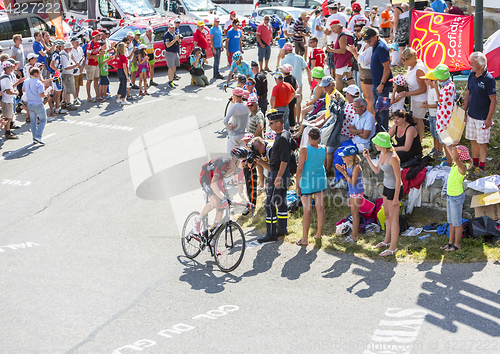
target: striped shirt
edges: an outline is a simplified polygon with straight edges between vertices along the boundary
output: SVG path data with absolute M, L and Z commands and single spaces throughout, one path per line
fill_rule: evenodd
M 298 18 L 295 22 L 293 28 L 294 33 L 292 37 L 293 41 L 298 42 L 302 42 L 304 37 L 297 35 L 305 32 L 305 27 L 303 22 L 301 18 Z
M 247 132 L 255 135 L 255 132 L 257 128 L 257 126 L 259 122 L 263 124 L 264 122 L 264 116 L 261 110 L 257 109 L 256 113 L 249 116 L 248 126 L 247 128 Z

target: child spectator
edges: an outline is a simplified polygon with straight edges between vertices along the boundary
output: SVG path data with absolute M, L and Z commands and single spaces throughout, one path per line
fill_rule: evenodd
M 432 69 L 426 73 L 425 77 L 420 77 L 426 80 L 424 81 L 428 87 L 427 94 L 427 101 L 423 102 L 423 107 L 428 109 L 429 115 L 429 123 L 431 135 L 433 138 L 434 146 L 429 155 L 435 158 L 440 158 L 444 155 L 443 150 L 443 146 L 438 135 L 436 125 L 436 120 L 437 110 L 438 104 L 439 90 L 436 79 L 433 74 Z
M 450 147 L 445 145 L 448 154 L 452 156 L 453 164 L 447 182 L 447 220 L 449 224 L 449 241 L 446 245 L 439 247 L 447 251 L 455 251 L 461 249 L 461 239 L 463 230 L 462 223 L 462 211 L 465 198 L 463 187 L 463 181 L 468 168 L 465 165 L 462 161 L 469 161 L 470 157 L 468 149 L 464 146 L 454 144 Z
M 139 96 L 150 95 L 147 91 L 147 77 L 149 76 L 148 69 L 148 56 L 146 52 L 146 45 L 142 44 L 138 46 L 139 52 L 137 59 L 137 68 L 136 77 L 139 77 L 139 91 L 140 89 Z M 144 92 L 141 90 L 144 85 Z
M 396 44 L 398 43 L 393 43 L 389 45 L 391 67 L 394 67 L 399 65 L 401 58 L 398 45 Z
M 451 80 L 448 66 L 444 64 L 440 64 L 434 69 L 433 74 L 440 83 L 441 87 L 437 110 L 436 123 L 437 134 L 439 134 L 447 128 L 454 108 L 456 93 L 456 89 L 453 81 Z M 445 150 L 446 158 L 446 164 L 451 165 L 451 157 L 448 153 L 448 150 Z
M 359 212 L 360 206 L 364 193 L 364 189 L 362 181 L 362 169 L 360 164 L 361 160 L 357 153 L 357 148 L 352 145 L 344 148 L 344 150 L 339 153 L 345 165 L 336 164 L 335 167 L 345 178 L 347 182 L 347 188 L 349 195 L 349 202 L 352 218 L 352 234 L 345 239 L 344 242 L 349 243 L 354 243 L 358 241 L 359 237 L 359 231 L 360 219 Z
M 396 112 L 400 110 L 404 110 L 405 98 L 403 97 L 399 97 L 398 93 L 401 92 L 406 91 L 407 82 L 405 76 L 403 75 L 397 75 L 397 76 L 390 80 L 388 80 L 393 82 L 393 91 L 391 97 L 391 111 L 392 113 Z
M 107 45 L 106 41 L 101 41 L 100 43 L 103 53 L 102 55 L 98 57 L 99 73 L 99 83 L 100 81 L 99 94 L 97 100 L 102 101 L 106 101 L 107 94 L 107 90 L 109 85 L 109 77 L 108 62 L 114 59 L 114 55 L 110 55 L 107 49 Z

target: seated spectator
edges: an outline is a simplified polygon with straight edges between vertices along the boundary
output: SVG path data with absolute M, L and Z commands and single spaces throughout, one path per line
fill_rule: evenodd
M 411 113 L 406 112 L 403 110 L 399 110 L 394 113 L 394 123 L 389 132 L 390 136 L 395 138 L 396 142 L 394 148 L 400 160 L 400 163 L 403 164 L 413 158 L 422 156 L 422 148 L 418 132 L 415 126 L 416 124 Z
M 203 67 L 204 61 L 202 57 L 202 49 L 199 47 L 195 47 L 192 52 L 189 58 L 191 66 L 190 73 L 192 79 L 190 84 L 203 87 L 209 85 L 209 81 L 205 74 Z
M 348 132 L 354 136 L 352 139 L 357 148 L 360 153 L 365 149 L 370 150 L 370 142 L 371 138 L 375 135 L 375 119 L 371 113 L 367 109 L 367 103 L 365 99 L 359 97 L 354 100 L 353 107 L 356 114 L 351 125 Z

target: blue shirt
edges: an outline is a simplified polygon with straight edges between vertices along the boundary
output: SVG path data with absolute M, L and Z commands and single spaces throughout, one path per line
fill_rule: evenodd
M 45 63 L 45 60 L 46 56 L 43 56 L 39 54 L 40 51 L 44 51 L 44 46 L 40 43 L 36 41 L 33 44 L 33 51 L 37 56 L 38 54 L 37 62 L 40 63 Z
M 232 63 L 230 69 L 231 72 L 234 72 L 235 69 L 239 74 L 242 74 L 246 76 L 250 75 L 251 78 L 255 77 L 252 71 L 250 66 L 246 61 L 242 60 L 241 65 L 237 65 L 235 60 Z
M 165 47 L 165 51 L 168 52 L 178 53 L 179 51 L 179 45 L 178 41 L 173 45 L 169 47 L 167 47 L 166 43 L 173 41 L 176 35 L 174 31 L 174 34 L 170 33 L 171 32 L 167 30 L 164 35 L 163 40 Z
M 212 26 L 210 30 L 210 35 L 214 36 L 213 37 L 212 43 L 213 43 L 214 48 L 221 48 L 222 44 L 222 31 L 220 27 L 218 27 Z
M 233 28 L 228 31 L 226 36 L 228 40 L 228 52 L 233 53 L 241 50 L 240 45 L 240 39 L 242 36 L 242 34 L 240 30 L 234 30 L 234 28 Z
M 446 8 L 447 7 L 445 1 L 443 0 L 436 0 L 431 4 L 431 8 L 436 12 L 440 13 L 444 13 L 444 11 Z
M 302 80 L 302 70 L 304 70 L 307 66 L 307 64 L 303 58 L 303 57 L 298 55 L 294 53 L 289 53 L 282 59 L 281 64 L 281 65 L 288 64 L 292 65 L 292 73 L 291 71 L 292 76 L 296 79 L 299 87 L 303 87 Z
M 384 42 L 379 39 L 376 45 L 373 49 L 370 66 L 373 87 L 376 88 L 381 82 L 383 75 L 384 68 L 382 64 L 386 62 L 390 62 L 389 50 L 387 46 Z M 389 77 L 387 78 L 387 82 L 385 82 L 385 86 L 392 86 L 392 82 L 388 82 L 393 76 L 391 70 Z
M 486 69 L 483 74 L 476 78 L 475 73 L 471 71 L 469 75 L 467 87 L 469 91 L 469 98 L 468 115 L 472 118 L 479 120 L 486 120 L 489 112 L 491 101 L 489 96 L 496 95 L 496 84 L 495 80 L 489 72 Z
M 43 99 L 39 96 L 39 93 L 44 93 L 44 86 L 41 81 L 36 78 L 31 77 L 23 83 L 23 89 L 25 90 L 28 104 L 38 105 L 43 103 Z

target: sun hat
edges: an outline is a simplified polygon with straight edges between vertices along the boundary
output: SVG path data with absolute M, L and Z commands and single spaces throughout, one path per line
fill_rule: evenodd
M 445 64 L 440 64 L 434 69 L 433 74 L 437 80 L 447 80 L 450 76 L 449 69 L 447 65 Z
M 280 70 L 284 73 L 289 73 L 293 70 L 293 66 L 290 64 L 285 64 L 281 66 Z
M 335 80 L 330 76 L 324 76 L 321 81 L 318 85 L 320 87 L 326 87 L 333 83 L 335 83 Z
M 272 131 L 274 130 L 271 130 L 271 129 L 267 131 L 264 135 L 264 137 L 268 140 L 274 141 L 276 138 L 276 132 Z
M 138 47 L 139 50 L 144 49 L 146 49 L 147 48 L 145 44 L 140 44 Z
M 284 50 L 293 50 L 293 45 L 290 43 L 286 43 L 283 47 Z
M 424 79 L 435 80 L 433 81 L 437 80 L 433 73 L 433 70 L 429 70 L 425 75 L 420 77 L 420 79 Z
M 254 96 L 250 97 L 249 97 L 247 101 L 246 105 L 249 106 L 255 103 L 258 103 L 258 99 Z
M 2 68 L 6 69 L 7 68 L 16 66 L 7 60 L 2 63 Z
M 275 109 L 272 109 L 268 111 L 267 116 L 268 120 L 271 121 L 282 119 L 283 119 L 284 115 L 284 113 L 283 111 L 279 111 Z
M 238 96 L 242 97 L 244 93 L 244 90 L 240 88 L 236 88 L 232 90 L 232 93 L 234 96 Z
M 406 77 L 403 75 L 397 75 L 388 81 L 396 83 L 399 86 L 404 86 L 408 85 L 407 80 L 406 82 Z
M 140 35 L 141 33 L 139 30 L 135 30 L 134 33 L 134 35 Z
M 372 137 L 372 142 L 376 145 L 386 148 L 388 148 L 392 147 L 390 134 L 386 132 L 379 132 L 373 139 Z
M 34 53 L 29 53 L 26 58 L 27 60 L 31 60 L 33 58 L 38 58 L 39 55 L 38 55 Z
M 254 139 L 254 134 L 250 133 L 246 133 L 242 139 L 243 140 L 250 140 Z
M 300 15 L 301 18 L 304 17 L 308 16 L 308 12 L 306 11 L 302 11 Z
M 399 51 L 399 47 L 397 43 L 392 43 L 387 47 L 390 49 L 392 49 L 396 51 Z
M 64 47 L 64 49 L 69 49 L 73 48 L 72 44 L 69 42 L 65 42 Z
M 350 85 L 342 90 L 347 93 L 348 93 L 353 96 L 357 96 L 361 93 L 360 92 L 359 88 L 356 85 L 352 84 L 354 85 Z
M 358 154 L 358 150 L 356 146 L 352 145 L 347 145 L 343 150 L 339 152 L 338 156 L 344 157 Z
M 311 72 L 313 78 L 317 78 L 320 79 L 324 77 L 325 75 L 323 68 L 319 67 L 316 67 L 312 69 Z
M 102 33 L 97 30 L 93 30 L 91 35 L 93 39 L 95 36 L 102 35 L 100 34 Z
M 462 145 L 457 145 L 456 148 L 457 149 L 460 160 L 465 161 L 471 160 L 468 148 Z

